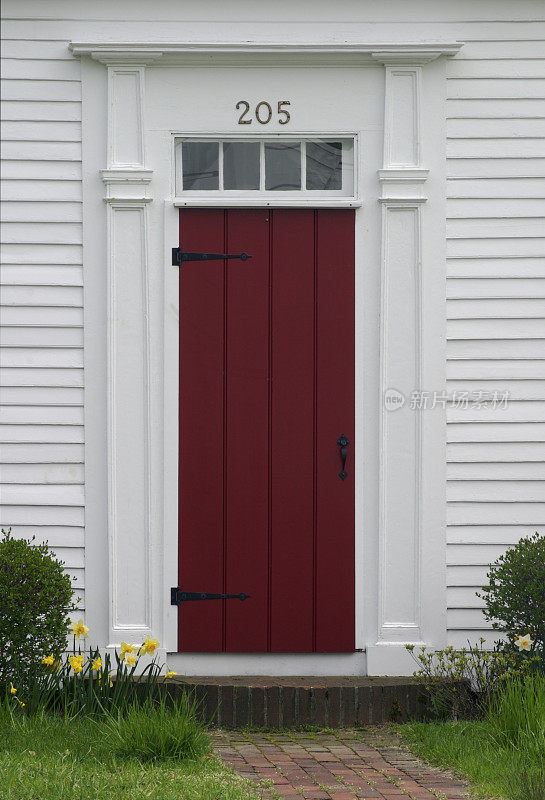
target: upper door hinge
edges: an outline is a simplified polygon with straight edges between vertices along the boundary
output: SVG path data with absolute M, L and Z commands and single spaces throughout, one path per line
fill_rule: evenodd
M 172 248 L 172 266 L 181 266 L 182 262 L 191 261 L 226 260 L 227 259 L 240 259 L 243 261 L 250 259 L 252 256 L 244 252 L 240 254 L 224 254 L 210 253 L 188 252 L 182 251 L 180 247 Z

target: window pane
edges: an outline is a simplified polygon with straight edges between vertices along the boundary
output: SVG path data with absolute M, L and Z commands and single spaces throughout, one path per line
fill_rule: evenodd
M 223 168 L 224 190 L 258 190 L 260 186 L 260 142 L 225 142 L 223 144 Z
M 306 190 L 342 190 L 342 142 L 307 142 L 306 149 Z
M 219 190 L 219 142 L 183 142 L 182 158 L 183 172 L 183 189 L 204 190 Z
M 266 142 L 265 147 L 265 188 L 272 191 L 295 190 L 301 190 L 301 166 L 300 143 L 294 143 Z

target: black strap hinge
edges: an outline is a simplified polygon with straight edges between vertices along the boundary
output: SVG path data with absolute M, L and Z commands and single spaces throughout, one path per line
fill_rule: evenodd
M 240 254 L 224 254 L 210 253 L 188 252 L 182 251 L 181 247 L 172 248 L 172 266 L 181 266 L 183 262 L 192 261 L 206 261 L 215 260 L 238 259 L 245 261 L 253 257 L 244 252 Z
M 186 601 L 205 600 L 214 600 L 237 599 L 243 601 L 251 596 L 243 592 L 236 594 L 215 593 L 201 592 L 189 592 L 183 591 L 178 587 L 171 587 L 171 605 L 178 605 L 182 602 Z

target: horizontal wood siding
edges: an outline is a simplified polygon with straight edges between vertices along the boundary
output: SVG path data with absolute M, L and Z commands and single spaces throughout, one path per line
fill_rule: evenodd
M 545 127 L 545 60 L 523 53 L 521 41 L 475 42 L 447 65 L 448 257 L 447 299 L 448 383 L 451 392 L 508 394 L 507 407 L 473 404 L 448 408 L 447 529 L 447 586 L 449 642 L 461 646 L 482 636 L 489 642 L 496 638 L 482 614 L 483 600 L 475 594 L 486 580 L 488 565 L 511 545 L 545 525 Z
M 63 562 L 84 609 L 84 473 L 82 236 L 80 63 L 71 57 L 65 42 L 7 40 L 3 49 L 2 151 L 3 205 L 1 234 L 2 260 L 0 458 L 2 527 L 12 526 L 14 534 L 48 542 Z

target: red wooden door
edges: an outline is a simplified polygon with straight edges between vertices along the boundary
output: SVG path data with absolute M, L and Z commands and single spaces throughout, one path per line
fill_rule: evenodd
M 354 212 L 350 210 L 249 210 L 181 209 L 180 214 L 180 242 L 184 250 L 217 253 L 250 253 L 251 260 L 184 262 L 180 269 L 180 392 L 179 587 L 187 592 L 246 593 L 249 599 L 186 601 L 179 605 L 179 650 L 188 652 L 350 652 L 354 647 Z M 341 455 L 337 440 L 343 433 L 349 438 L 346 480 L 340 479 Z

